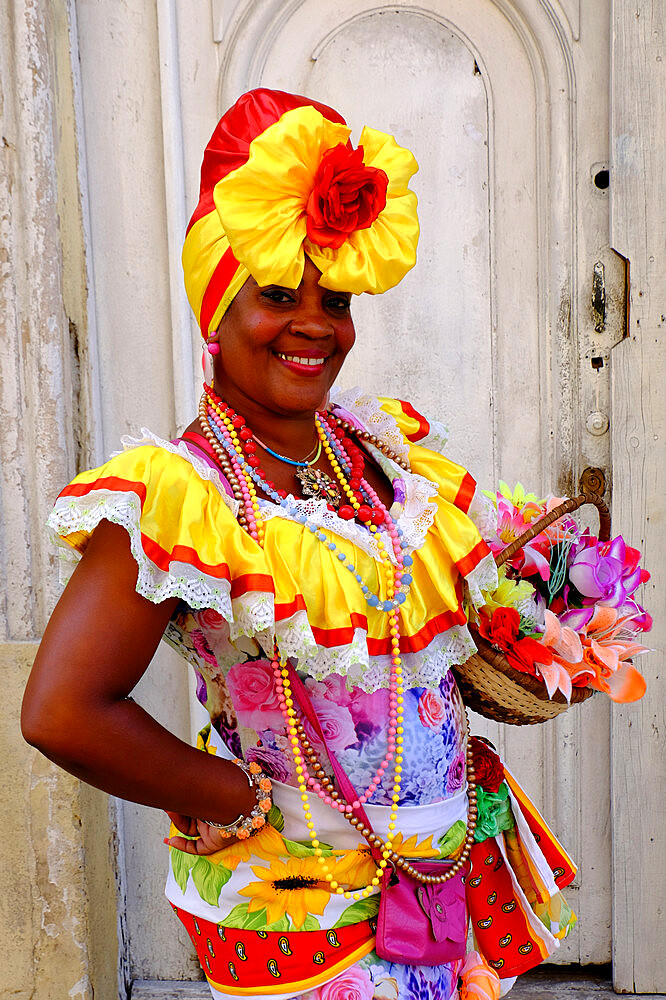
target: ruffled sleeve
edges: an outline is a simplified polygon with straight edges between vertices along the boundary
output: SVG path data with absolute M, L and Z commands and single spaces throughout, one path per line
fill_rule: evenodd
M 477 487 L 476 481 L 468 471 L 442 454 L 448 436 L 443 425 L 422 415 L 408 402 L 379 396 L 380 408 L 394 419 L 408 446 L 409 463 L 413 471 L 436 484 L 439 498 L 445 501 L 445 505 L 440 504 L 440 521 L 443 508 L 448 511 L 439 530 L 447 537 L 446 545 L 449 551 L 455 552 L 454 562 L 462 577 L 466 579 L 470 601 L 481 606 L 485 601 L 480 591 L 494 588 L 497 584 L 497 573 L 494 560 L 483 538 L 495 536 L 496 514 L 492 504 Z M 470 543 L 469 526 L 470 520 L 476 529 L 476 539 Z M 458 512 L 466 516 L 461 521 Z M 448 505 L 457 509 L 454 513 Z
M 255 573 L 258 545 L 239 528 L 235 515 L 235 501 L 225 493 L 214 470 L 196 467 L 184 446 L 148 443 L 117 455 L 100 467 L 82 473 L 60 492 L 47 524 L 60 542 L 73 553 L 73 562 L 84 552 L 94 529 L 103 520 L 122 525 L 129 535 L 132 554 L 138 566 L 137 592 L 156 603 L 176 595 L 193 608 L 213 608 L 226 618 L 231 618 L 231 560 L 237 576 Z M 272 591 L 271 579 L 264 574 L 263 586 Z

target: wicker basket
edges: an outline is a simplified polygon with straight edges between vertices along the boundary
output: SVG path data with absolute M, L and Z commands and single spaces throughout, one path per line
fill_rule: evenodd
M 574 687 L 570 703 L 559 690 L 550 699 L 543 680 L 513 669 L 502 653 L 473 631 L 473 637 L 479 651 L 461 665 L 453 668 L 465 704 L 474 711 L 492 720 L 518 725 L 527 725 L 541 723 L 558 716 L 573 704 L 586 700 L 594 693 L 592 689 Z M 495 557 L 498 567 L 511 560 L 522 547 L 555 521 L 589 503 L 597 507 L 600 521 L 599 538 L 603 541 L 610 539 L 610 516 L 608 508 L 600 497 L 591 493 L 583 493 L 577 497 L 568 499 L 533 524 L 517 539 Z

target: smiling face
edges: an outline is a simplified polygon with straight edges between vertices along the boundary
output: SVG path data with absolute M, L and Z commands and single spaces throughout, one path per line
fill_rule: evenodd
M 250 277 L 234 299 L 218 328 L 220 352 L 215 359 L 215 390 L 250 421 L 258 416 L 279 415 L 295 418 L 310 415 L 322 404 L 354 342 L 355 333 L 350 311 L 350 294 L 325 289 L 319 285 L 320 272 L 306 256 L 303 278 L 297 290 L 275 285 L 261 287 Z

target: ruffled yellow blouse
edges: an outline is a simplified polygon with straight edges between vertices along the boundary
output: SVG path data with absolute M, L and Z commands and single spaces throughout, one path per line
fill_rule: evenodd
M 48 525 L 77 553 L 83 553 L 94 527 L 104 518 L 127 528 L 138 569 L 137 591 L 155 602 L 177 595 L 192 609 L 214 609 L 226 622 L 232 648 L 242 636 L 255 638 L 266 651 L 271 650 L 275 634 L 284 653 L 312 664 L 314 677 L 334 670 L 358 680 L 372 658 L 388 656 L 390 649 L 386 615 L 368 604 L 353 573 L 308 528 L 268 501 L 261 503 L 266 532 L 263 548 L 237 525 L 235 503 L 224 488 L 216 471 L 194 456 L 183 442 L 167 442 L 148 435 L 98 468 L 81 473 L 60 493 Z M 470 473 L 427 445 L 438 443 L 439 431 L 409 405 L 393 399 L 374 399 L 354 391 L 341 396 L 340 410 L 410 460 L 409 474 L 374 448 L 374 455 L 405 501 L 398 522 L 413 559 L 411 588 L 400 610 L 401 649 L 408 657 L 425 649 L 437 639 L 438 663 L 432 678 L 413 676 L 412 680 L 435 683 L 452 664 L 474 651 L 466 629 L 465 590 L 474 594 L 492 584 L 496 568 L 472 516 L 479 499 Z M 339 518 L 321 501 L 307 500 L 297 504 L 351 562 L 367 586 L 382 599 L 386 598 L 376 542 L 364 528 Z

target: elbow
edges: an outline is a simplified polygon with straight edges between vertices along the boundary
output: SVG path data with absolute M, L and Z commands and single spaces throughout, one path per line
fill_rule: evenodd
M 51 703 L 47 703 L 27 692 L 23 700 L 20 722 L 21 733 L 26 742 L 50 759 L 59 763 L 63 762 L 76 763 L 76 735 L 80 730 L 80 720 L 70 706 L 59 704 L 56 710 Z
M 55 747 L 51 747 L 54 735 L 51 731 L 52 725 L 47 711 L 33 698 L 26 693 L 23 700 L 20 719 L 20 725 L 22 736 L 27 743 L 49 756 L 49 748 L 55 751 Z

